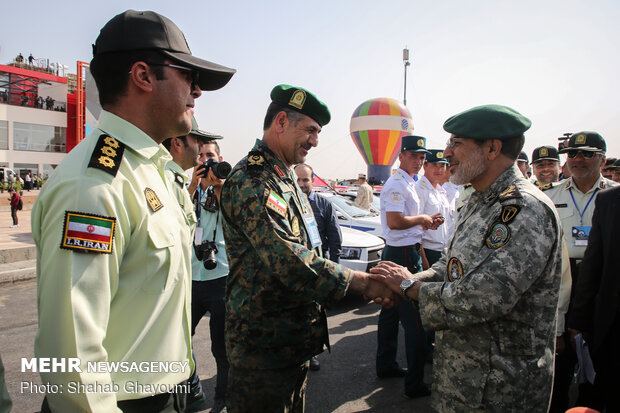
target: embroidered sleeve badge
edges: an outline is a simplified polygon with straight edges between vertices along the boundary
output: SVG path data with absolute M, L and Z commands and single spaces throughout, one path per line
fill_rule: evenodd
M 267 200 L 266 207 L 272 210 L 281 216 L 286 218 L 287 206 L 287 202 L 272 190 L 269 195 Z
M 65 249 L 69 249 L 81 252 L 110 254 L 112 250 L 112 246 L 116 219 L 112 217 L 107 217 L 95 215 L 91 215 L 79 212 L 66 211 L 61 248 Z
M 390 194 L 390 200 L 394 202 L 400 202 L 402 199 L 402 197 L 400 193 L 398 192 L 393 192 L 391 193 Z
M 495 249 L 499 248 L 504 245 L 509 241 L 511 234 L 510 230 L 508 226 L 501 222 L 495 222 L 491 227 L 487 236 L 486 240 L 486 245 L 491 249 Z
M 452 282 L 458 280 L 462 277 L 463 273 L 463 268 L 461 262 L 455 257 L 453 257 L 449 260 L 447 269 L 449 281 Z

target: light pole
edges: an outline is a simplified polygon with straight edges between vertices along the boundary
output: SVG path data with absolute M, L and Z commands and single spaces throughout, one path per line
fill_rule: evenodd
M 405 48 L 403 51 L 404 72 L 404 105 L 406 106 L 407 102 L 406 99 L 407 71 L 407 67 L 410 66 L 409 57 L 409 49 Z

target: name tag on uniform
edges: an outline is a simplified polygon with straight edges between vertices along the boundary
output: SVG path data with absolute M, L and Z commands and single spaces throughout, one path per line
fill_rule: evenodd
M 314 248 L 322 244 L 316 221 L 313 213 L 311 211 L 304 214 L 303 217 L 306 227 L 308 231 L 311 243 L 313 248 Z
M 574 246 L 581 246 L 583 247 L 588 245 L 588 241 L 589 233 L 591 229 L 591 226 L 578 226 L 576 227 L 572 227 L 572 236 L 574 239 Z

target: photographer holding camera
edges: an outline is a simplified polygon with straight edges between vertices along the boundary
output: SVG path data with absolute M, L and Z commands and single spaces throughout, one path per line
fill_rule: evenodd
M 222 219 L 219 209 L 219 195 L 225 179 L 231 168 L 230 164 L 223 162 L 219 146 L 215 139 L 222 139 L 214 136 L 214 139 L 200 145 L 199 154 L 199 166 L 195 167 L 192 183 L 197 183 L 193 197 L 197 222 L 194 238 L 192 261 L 192 335 L 203 316 L 208 312 L 210 313 L 209 325 L 212 345 L 211 349 L 216 362 L 217 370 L 214 412 L 220 412 L 225 406 L 226 392 L 229 364 L 227 360 L 224 339 L 226 277 L 229 271 L 222 227 Z M 192 394 L 197 393 L 193 390 L 201 385 L 198 376 L 195 371 L 190 380 L 192 387 Z M 193 187 L 190 183 L 190 194 Z

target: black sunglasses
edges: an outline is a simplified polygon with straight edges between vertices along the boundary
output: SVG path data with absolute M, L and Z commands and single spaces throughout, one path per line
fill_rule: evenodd
M 593 156 L 599 152 L 588 151 L 574 150 L 569 150 L 571 151 L 567 151 L 567 156 L 572 159 L 576 157 L 580 152 L 586 160 L 595 157 Z
M 148 65 L 155 66 L 165 66 L 169 67 L 186 72 L 190 72 L 191 76 L 192 85 L 198 85 L 199 79 L 199 72 L 193 69 L 186 67 L 178 65 L 165 63 L 155 63 L 147 62 Z

